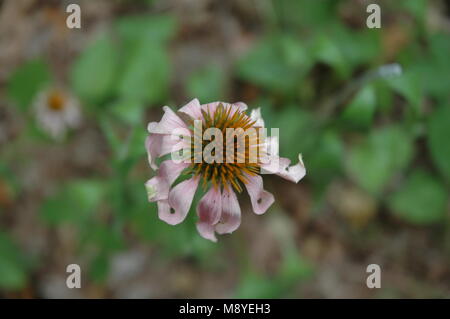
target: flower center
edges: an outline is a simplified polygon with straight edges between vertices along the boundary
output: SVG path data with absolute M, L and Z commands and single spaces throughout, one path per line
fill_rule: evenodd
M 64 97 L 60 92 L 54 91 L 56 92 L 52 92 L 48 97 L 47 102 L 49 109 L 51 109 L 53 111 L 59 111 L 63 109 L 65 104 Z
M 227 189 L 230 184 L 238 193 L 242 191 L 242 184 L 248 183 L 246 175 L 255 175 L 259 173 L 260 163 L 260 156 L 258 146 L 260 143 L 260 139 L 257 128 L 254 127 L 255 122 L 243 112 L 236 108 L 232 108 L 231 105 L 226 107 L 220 104 L 212 116 L 209 109 L 206 111 L 202 110 L 203 115 L 201 132 L 194 131 L 194 133 L 201 143 L 201 147 L 195 147 L 196 137 L 191 142 L 191 163 L 189 172 L 196 176 L 201 176 L 204 188 L 210 181 L 214 187 L 218 187 L 222 186 Z M 212 141 L 203 139 L 203 132 L 210 128 L 214 128 L 220 130 L 222 138 L 222 147 L 214 148 L 209 156 L 205 150 Z M 196 156 L 201 152 L 203 156 L 201 161 L 196 160 Z

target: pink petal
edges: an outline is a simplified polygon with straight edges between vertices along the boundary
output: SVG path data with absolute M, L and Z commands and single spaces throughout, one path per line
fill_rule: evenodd
M 168 106 L 164 106 L 163 109 L 165 112 L 160 122 L 150 122 L 148 125 L 148 133 L 165 134 L 171 134 L 174 129 L 179 128 L 187 128 L 186 124 L 182 120 L 176 113 L 171 110 Z
M 190 165 L 187 163 L 178 163 L 171 160 L 165 160 L 159 167 L 157 176 L 154 177 L 148 181 L 147 181 L 145 185 L 147 190 L 148 196 L 148 200 L 151 202 L 157 201 L 168 198 L 169 191 L 172 184 L 184 169 Z
M 271 205 L 274 201 L 274 196 L 268 192 L 263 189 L 263 181 L 261 176 L 257 175 L 251 176 L 247 174 L 246 177 L 249 181 L 245 185 L 249 194 L 254 212 L 259 215 L 264 213 Z
M 206 104 L 201 105 L 201 107 L 204 111 L 208 112 L 209 111 L 211 115 L 214 114 L 217 108 L 221 103 L 225 106 L 229 104 L 227 103 L 221 102 L 217 101 L 219 102 L 214 102 Z
M 281 170 L 276 174 L 286 179 L 295 183 L 298 183 L 306 174 L 306 170 L 304 165 L 302 159 L 301 155 L 299 155 L 299 161 L 296 165 L 290 166 L 288 166 L 290 163 L 290 160 L 286 159 L 289 163 Z
M 199 217 L 199 221 L 197 223 L 197 229 L 201 236 L 212 241 L 217 241 L 214 233 L 215 229 L 214 225 L 217 224 L 220 219 L 222 210 L 222 205 L 221 200 L 222 198 L 221 193 L 219 188 L 211 187 L 209 190 L 200 201 L 197 207 L 197 213 Z
M 174 225 L 181 223 L 185 218 L 189 210 L 200 179 L 196 176 L 182 182 L 178 184 L 170 190 L 168 198 L 168 202 L 169 206 L 173 209 L 173 212 L 168 214 L 169 215 L 160 216 L 160 218 L 169 224 Z
M 162 162 L 158 171 L 158 176 L 162 179 L 164 179 L 171 185 L 185 168 L 186 168 L 191 164 L 180 162 L 182 163 L 177 163 L 171 160 L 167 160 L 163 162 Z
M 148 160 L 151 167 L 155 170 L 157 170 L 156 159 L 172 152 L 178 151 L 182 149 L 186 146 L 180 138 L 176 138 L 176 136 L 172 135 L 155 134 L 151 134 L 146 138 L 145 145 L 147 150 Z
M 278 156 L 279 149 L 279 145 L 278 136 L 266 136 L 263 142 L 262 142 L 260 150 L 261 150 L 260 157 L 262 165 L 261 174 L 273 174 L 278 171 L 278 167 L 277 163 L 279 162 L 279 154 Z
M 220 234 L 231 233 L 236 230 L 239 226 L 241 221 L 241 211 L 239 203 L 237 199 L 236 195 L 230 186 L 228 189 L 224 189 L 222 196 L 222 213 L 220 222 L 215 227 L 216 231 Z
M 272 157 L 271 160 L 275 162 L 264 164 L 260 167 L 266 172 L 270 174 L 275 174 L 279 176 L 292 182 L 297 183 L 306 175 L 306 170 L 302 160 L 301 153 L 299 156 L 299 161 L 296 165 L 290 166 L 291 161 L 286 158 L 277 157 Z M 278 160 L 278 165 L 273 165 L 277 162 Z
M 236 102 L 232 104 L 237 107 L 240 111 L 244 111 L 248 109 L 246 108 L 248 108 L 246 104 L 242 102 Z
M 260 108 L 256 108 L 251 111 L 250 118 L 255 122 L 254 126 L 259 127 L 265 128 L 265 124 L 261 114 L 261 110 Z
M 224 102 L 218 101 L 214 102 L 213 102 L 206 104 L 201 105 L 201 108 L 205 111 L 209 110 L 210 114 L 214 114 L 217 108 L 222 103 L 224 107 L 228 107 L 231 106 L 232 110 L 232 114 L 237 111 L 241 111 L 242 112 L 246 110 L 247 109 L 247 105 L 245 103 L 241 102 L 237 102 L 232 104 Z
M 145 147 L 147 151 L 148 159 L 148 161 L 151 167 L 155 170 L 157 169 L 156 160 L 157 157 L 159 157 L 160 153 L 161 142 L 160 141 L 161 136 L 157 135 L 153 135 L 151 136 L 147 136 L 146 140 L 145 141 Z
M 201 107 L 198 99 L 194 99 L 177 111 L 186 114 L 192 118 L 195 119 L 200 119 L 203 117 L 201 111 Z
M 168 203 L 168 200 L 162 200 L 157 202 L 158 210 L 158 216 L 161 220 L 165 221 L 170 224 L 167 220 L 170 220 L 171 216 L 171 209 Z

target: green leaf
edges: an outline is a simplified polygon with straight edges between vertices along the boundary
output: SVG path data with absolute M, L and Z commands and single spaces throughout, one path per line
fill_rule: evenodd
M 128 152 L 130 157 L 135 158 L 141 158 L 146 154 L 146 150 L 144 146 L 145 144 L 145 140 L 148 135 L 148 134 L 147 130 L 143 129 L 136 129 L 130 140 L 129 148 Z
M 278 24 L 296 27 L 301 30 L 303 28 L 319 29 L 334 21 L 338 13 L 337 10 L 339 3 L 338 1 L 321 1 L 299 0 L 291 1 L 293 0 L 278 0 L 272 2 L 271 6 L 266 6 L 275 12 L 278 19 Z
M 16 246 L 5 233 L 0 232 L 0 288 L 7 290 L 16 290 L 22 288 L 26 283 L 27 279 L 27 275 L 26 271 L 27 266 L 24 258 Z
M 410 175 L 405 185 L 392 195 L 388 202 L 391 209 L 395 214 L 407 221 L 418 225 L 435 223 L 441 221 L 444 217 L 446 213 L 446 208 L 448 197 L 448 193 L 442 184 L 433 177 L 424 171 L 417 170 Z
M 430 43 L 429 54 L 421 56 L 411 62 L 411 72 L 417 74 L 420 80 L 420 84 L 423 88 L 423 91 L 443 101 L 448 101 L 448 82 L 450 71 L 450 66 L 448 62 L 448 53 L 450 49 L 450 40 L 447 34 L 441 33 L 430 35 L 429 41 Z
M 432 58 L 435 59 L 438 64 L 443 67 L 448 71 L 450 68 L 448 65 L 448 53 L 450 50 L 450 40 L 447 33 L 442 32 L 431 35 L 430 39 L 430 47 Z
M 299 84 L 300 79 L 308 72 L 311 66 L 311 60 L 301 42 L 297 38 L 287 35 L 279 35 L 263 39 L 258 45 L 239 61 L 237 67 L 238 75 L 242 78 L 265 88 L 284 92 L 295 89 Z
M 109 108 L 114 116 L 124 122 L 130 125 L 137 125 L 141 123 L 143 117 L 144 107 L 143 103 L 132 101 L 120 100 L 113 103 Z
M 99 182 L 90 180 L 80 180 L 76 181 L 73 181 L 66 185 L 53 197 L 46 200 L 41 208 L 41 215 L 44 220 L 50 224 L 55 225 L 65 222 L 82 222 L 92 215 L 97 207 L 104 193 L 103 184 Z
M 100 124 L 108 144 L 112 151 L 112 155 L 111 159 L 114 169 L 117 169 L 124 177 L 137 160 L 142 160 L 142 156 L 147 152 L 144 146 L 148 132 L 138 123 L 133 123 L 134 121 L 139 122 L 143 119 L 131 118 L 127 119 L 125 115 L 123 115 L 122 122 L 111 120 L 111 117 L 101 119 Z M 136 112 L 136 116 L 143 111 L 140 108 L 141 103 L 129 103 L 131 104 L 116 104 L 118 105 L 113 104 L 112 110 L 116 116 L 120 116 L 120 114 L 115 114 L 120 110 L 115 108 L 124 108 L 123 111 L 126 112 L 125 105 L 138 108 L 135 110 L 129 110 Z M 128 124 L 135 125 L 130 128 L 129 125 L 123 125 Z
M 144 204 L 134 206 L 130 212 L 131 216 L 131 227 L 134 233 L 136 233 L 140 239 L 153 242 L 165 231 L 170 231 L 169 227 L 161 224 L 157 217 L 157 208 L 155 204 L 149 203 L 145 200 Z M 142 182 L 136 190 L 141 196 L 146 199 L 146 195 L 144 191 L 144 186 Z M 138 193 L 134 193 L 135 197 Z
M 380 36 L 381 32 L 377 29 L 364 29 L 360 31 L 351 30 L 341 24 L 336 24 L 330 31 L 331 36 L 339 41 L 336 41 L 336 45 L 340 50 L 345 58 L 346 63 L 349 63 L 351 67 L 356 67 L 363 64 L 372 64 L 381 53 L 381 45 Z
M 119 163 L 118 167 L 121 173 L 127 174 L 129 171 L 138 160 L 142 160 L 146 153 L 145 144 L 145 140 L 148 135 L 147 131 L 143 129 L 137 129 L 137 127 L 133 129 L 130 135 L 124 143 L 121 148 L 118 155 Z
M 312 48 L 314 58 L 319 61 L 329 65 L 334 68 L 341 77 L 345 77 L 349 75 L 351 70 L 338 44 L 336 39 L 333 39 L 328 36 L 324 34 L 317 37 Z
M 392 110 L 393 102 L 393 92 L 391 88 L 389 86 L 384 79 L 374 80 L 373 85 L 377 102 L 377 109 L 382 113 L 388 113 Z
M 417 74 L 407 70 L 404 74 L 386 79 L 388 86 L 392 88 L 396 92 L 403 96 L 412 106 L 416 112 L 420 112 L 420 106 L 422 102 L 423 93 L 421 84 L 417 78 Z
M 356 95 L 343 112 L 342 116 L 342 120 L 356 128 L 366 128 L 370 126 L 375 112 L 376 106 L 376 97 L 374 87 L 369 85 L 360 90 Z
M 95 257 L 92 261 L 90 265 L 89 271 L 89 275 L 92 280 L 97 283 L 104 283 L 109 273 L 110 268 L 109 257 L 107 254 L 101 253 Z
M 359 185 L 369 192 L 375 195 L 380 194 L 384 187 L 396 173 L 400 172 L 407 166 L 411 159 L 413 154 L 413 147 L 411 137 L 406 134 L 400 127 L 392 126 L 376 130 L 372 132 L 367 139 L 357 145 L 350 151 L 347 163 L 347 170 L 352 179 L 356 181 Z
M 95 208 L 99 202 L 103 194 L 103 190 L 104 184 L 101 182 L 93 180 L 79 180 L 77 181 L 72 181 L 66 186 L 66 190 L 78 203 L 79 207 L 83 210 L 87 210 Z
M 312 63 L 310 57 L 301 41 L 298 38 L 288 34 L 284 34 L 284 35 L 278 38 L 279 43 L 278 45 L 279 47 L 280 57 L 286 65 L 287 68 L 291 68 L 303 74 L 307 72 Z
M 117 31 L 120 37 L 125 43 L 126 47 L 136 40 L 163 44 L 169 40 L 173 35 L 176 29 L 176 20 L 171 16 L 166 16 L 162 15 L 150 17 L 146 15 L 144 16 L 131 16 L 120 18 L 117 23 Z
M 403 1 L 399 2 L 399 5 L 403 6 L 406 10 L 410 12 L 419 22 L 423 21 L 426 15 L 427 11 L 427 1 L 425 0 L 411 0 L 409 1 Z
M 304 156 L 307 161 L 307 169 L 309 178 L 318 184 L 327 185 L 341 170 L 344 154 L 344 149 L 340 137 L 333 131 L 328 131 L 323 134 L 318 142 L 318 146 Z
M 437 109 L 430 117 L 428 128 L 428 146 L 430 150 L 432 158 L 435 164 L 445 177 L 450 181 L 450 146 L 448 139 L 450 136 L 450 105 L 446 105 Z
M 26 63 L 18 68 L 10 77 L 8 83 L 7 92 L 8 96 L 18 104 L 23 110 L 28 109 L 33 99 L 39 91 L 45 87 L 51 80 L 51 76 L 47 64 L 40 60 L 34 60 Z
M 119 82 L 118 92 L 123 99 L 141 102 L 155 103 L 161 101 L 167 96 L 170 72 L 170 65 L 167 53 L 163 46 L 144 39 L 137 45 L 130 49 L 128 60 L 126 61 L 122 76 Z
M 225 82 L 223 70 L 219 67 L 215 65 L 209 65 L 204 68 L 199 70 L 191 75 L 188 80 L 187 84 L 187 88 L 188 92 L 191 97 L 197 97 L 201 101 L 214 101 L 223 99 L 224 95 Z
M 70 76 L 73 88 L 78 95 L 83 99 L 92 103 L 102 102 L 112 94 L 115 83 L 117 73 L 118 57 L 118 53 L 114 44 L 108 36 L 102 35 L 85 50 L 76 61 L 72 67 Z
M 114 226 L 116 225 L 108 225 L 101 223 L 87 223 L 83 229 L 80 237 L 82 238 L 81 242 L 81 246 L 87 250 L 91 249 L 95 249 L 100 252 L 104 254 L 109 254 L 118 251 L 124 247 L 124 239 L 122 235 L 123 233 Z

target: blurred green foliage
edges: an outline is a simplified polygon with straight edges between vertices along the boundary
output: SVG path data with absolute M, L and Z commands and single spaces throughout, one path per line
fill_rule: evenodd
M 76 223 L 81 225 L 86 222 L 97 209 L 104 192 L 104 187 L 101 182 L 90 180 L 81 180 L 77 181 L 72 181 L 61 189 L 56 196 L 49 199 L 43 204 L 41 216 L 48 224 L 57 225 L 63 223 Z
M 15 244 L 12 241 L 6 233 L 0 231 L 0 287 L 13 290 L 18 289 L 24 286 L 27 282 L 27 273 L 29 269 L 29 264 L 25 257 Z
M 429 146 L 432 158 L 435 164 L 448 181 L 450 181 L 450 146 L 447 140 L 450 135 L 450 104 L 440 106 L 430 117 L 428 127 L 428 146 Z
M 411 159 L 413 150 L 410 137 L 401 127 L 395 126 L 390 126 L 374 130 L 370 132 L 369 136 L 360 143 L 356 144 L 350 151 L 348 155 L 347 168 L 350 176 L 361 186 L 370 193 L 377 195 L 384 190 L 386 185 L 393 176 L 402 172 Z
M 225 85 L 224 72 L 218 65 L 211 64 L 193 73 L 188 80 L 187 85 L 187 90 L 190 96 L 195 96 L 201 101 L 205 101 L 224 100 Z
M 105 101 L 113 93 L 115 81 L 118 72 L 117 68 L 119 64 L 118 57 L 118 53 L 115 45 L 106 35 L 102 35 L 79 56 L 78 60 L 74 62 L 71 75 L 71 80 L 73 89 L 78 96 L 85 101 L 93 103 L 97 103 Z
M 403 218 L 407 221 L 418 224 L 428 224 L 442 221 L 445 217 L 446 207 L 448 199 L 448 194 L 441 182 L 429 174 L 421 170 L 415 170 L 409 177 L 401 189 L 392 196 L 389 203 L 392 209 L 399 217 Z
M 29 108 L 33 99 L 43 87 L 51 81 L 51 77 L 50 72 L 46 63 L 40 60 L 34 60 L 26 63 L 18 68 L 9 79 L 7 90 L 8 96 L 20 107 L 25 110 Z

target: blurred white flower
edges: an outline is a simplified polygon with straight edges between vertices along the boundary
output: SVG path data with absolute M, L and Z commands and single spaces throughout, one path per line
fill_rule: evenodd
M 50 88 L 39 93 L 34 101 L 33 106 L 37 122 L 40 127 L 52 137 L 57 140 L 64 138 L 68 130 L 78 127 L 81 122 L 81 112 L 79 103 L 77 99 L 66 91 L 60 88 Z

